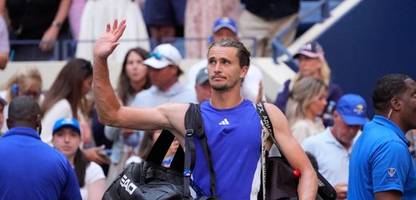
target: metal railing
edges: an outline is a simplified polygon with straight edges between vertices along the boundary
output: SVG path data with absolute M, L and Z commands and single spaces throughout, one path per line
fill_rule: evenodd
M 76 52 L 77 43 L 92 43 L 96 40 L 80 40 L 62 39 L 55 42 L 51 51 L 46 53 L 42 52 L 38 47 L 41 40 L 10 40 L 10 47 L 11 45 L 9 60 L 12 61 L 18 61 L 41 60 L 66 60 L 74 57 Z M 186 42 L 204 42 L 209 43 L 211 38 L 175 38 L 171 40 L 166 40 L 177 48 L 185 58 L 186 52 L 186 48 L 185 46 Z M 144 42 L 148 42 L 152 50 L 159 42 L 152 39 L 127 39 L 125 40 L 121 40 L 120 43 L 131 42 L 139 43 Z M 252 52 L 256 52 L 257 42 L 255 38 L 248 37 L 239 38 L 246 43 L 251 45 L 248 47 Z M 21 58 L 15 59 L 16 51 L 20 51 L 22 48 L 25 49 L 25 53 L 30 54 L 29 48 L 33 48 L 33 51 L 38 51 L 30 55 L 26 55 L 23 59 L 19 56 Z M 35 57 L 40 54 L 43 54 L 39 57 Z
M 330 17 L 330 8 L 329 4 L 330 0 L 321 0 L 317 2 L 316 3 L 315 7 L 314 7 L 299 15 L 297 19 L 279 32 L 276 35 L 272 42 L 272 48 L 273 52 L 272 54 L 273 60 L 276 64 L 278 58 L 283 55 L 286 55 L 288 59 L 285 62 L 290 68 L 296 72 L 297 70 L 298 72 L 298 65 L 291 54 L 282 42 L 284 37 L 293 30 L 298 28 L 298 25 L 300 21 L 309 17 L 317 13 L 318 12 L 320 12 L 320 20 L 317 22 L 321 22 Z

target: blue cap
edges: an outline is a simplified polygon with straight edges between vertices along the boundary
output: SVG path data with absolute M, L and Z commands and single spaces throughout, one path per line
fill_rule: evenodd
M 54 134 L 62 128 L 67 127 L 74 129 L 76 132 L 80 134 L 80 126 L 78 121 L 74 118 L 62 118 L 58 120 L 57 120 L 54 125 L 53 128 L 53 134 Z
M 218 18 L 214 23 L 213 30 L 214 33 L 221 29 L 222 28 L 227 28 L 234 32 L 236 35 L 237 33 L 237 27 L 236 22 L 232 19 L 228 17 L 220 17 L 222 18 Z
M 339 99 L 337 103 L 336 110 L 341 116 L 344 122 L 348 125 L 363 125 L 367 122 L 367 118 L 366 114 L 367 110 L 367 105 L 365 101 L 361 96 L 354 94 L 345 94 Z

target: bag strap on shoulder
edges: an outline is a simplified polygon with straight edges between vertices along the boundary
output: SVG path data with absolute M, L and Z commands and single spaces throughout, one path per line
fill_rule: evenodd
M 202 148 L 205 158 L 208 163 L 208 165 L 210 176 L 210 188 L 211 196 L 215 198 L 216 194 L 215 172 L 214 169 L 211 157 L 211 153 L 208 144 L 206 136 L 204 130 L 204 125 L 201 117 L 200 108 L 199 104 L 190 103 L 190 104 L 185 116 L 185 127 L 186 131 L 185 140 L 185 160 L 184 173 L 185 177 L 184 181 L 185 185 L 185 188 L 189 188 L 190 183 L 190 179 L 191 173 L 194 167 L 196 158 L 195 153 L 195 145 L 193 140 L 193 136 L 196 135 L 198 139 L 201 143 Z

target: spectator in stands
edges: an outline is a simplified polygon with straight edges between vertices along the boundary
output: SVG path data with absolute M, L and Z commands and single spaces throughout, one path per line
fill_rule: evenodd
M 53 133 L 52 143 L 54 147 L 64 154 L 74 168 L 80 188 L 82 199 L 87 200 L 101 200 L 104 193 L 106 187 L 105 182 L 105 177 L 104 173 L 102 169 L 97 163 L 88 161 L 83 153 L 79 147 L 81 143 L 81 133 L 80 126 L 78 122 L 75 118 L 63 118 L 56 121 L 53 127 Z
M 243 82 L 241 90 L 242 96 L 256 103 L 257 99 L 264 100 L 263 93 L 260 86 L 263 78 L 262 74 L 259 68 L 255 65 L 251 64 L 249 67 L 248 72 Z M 226 17 L 222 17 L 217 19 L 213 25 L 212 30 L 212 38 L 213 42 L 222 40 L 223 39 L 233 39 L 238 40 L 238 31 L 236 23 L 233 19 Z M 190 67 L 188 73 L 188 86 L 193 88 L 195 85 L 196 76 L 199 70 L 209 65 L 206 58 L 196 64 Z
M 404 74 L 390 74 L 384 76 L 378 80 L 373 93 L 372 99 L 376 115 L 374 115 L 373 119 L 365 125 L 362 134 L 357 140 L 354 146 L 351 154 L 349 171 L 348 192 L 348 199 L 387 199 L 391 200 L 402 199 L 416 199 L 416 167 L 408 148 L 409 144 L 404 135 L 410 130 L 416 128 L 416 82 L 411 78 Z
M 186 58 L 205 58 L 209 43 L 207 40 L 212 35 L 212 31 L 211 27 L 214 22 L 220 17 L 228 17 L 234 19 L 238 19 L 241 9 L 239 0 L 194 0 L 190 1 L 187 1 L 186 5 L 185 16 L 185 38 L 188 39 L 185 44 L 186 50 Z
M 149 70 L 147 66 L 143 63 L 145 59 L 149 58 L 150 54 L 145 50 L 141 48 L 135 48 L 129 50 L 124 59 L 121 72 L 119 76 L 117 88 L 117 95 L 123 105 L 131 105 L 132 102 L 137 94 L 142 91 L 149 88 L 151 84 L 150 81 Z M 106 126 L 105 129 L 105 137 L 111 141 L 113 141 L 110 169 L 107 180 L 110 184 L 121 171 L 125 167 L 125 162 L 134 152 L 135 148 L 139 145 L 141 136 L 137 131 Z
M 144 61 L 144 64 L 150 67 L 150 78 L 152 85 L 149 89 L 143 91 L 137 94 L 132 105 L 138 107 L 152 107 L 170 102 L 180 103 L 191 102 L 196 102 L 195 94 L 193 90 L 184 86 L 177 81 L 182 72 L 179 65 L 182 58 L 178 50 L 170 44 L 161 44 L 154 49 L 150 57 Z
M 96 0 L 92 1 L 87 1 L 85 5 L 80 24 L 79 40 L 76 51 L 76 58 L 83 58 L 92 62 L 93 54 L 94 42 L 105 30 L 106 23 L 114 19 L 126 19 L 130 25 L 125 29 L 126 33 L 121 39 L 119 46 L 112 56 L 109 57 L 109 62 L 118 63 L 122 62 L 126 54 L 131 48 L 140 47 L 147 50 L 150 50 L 150 44 L 148 40 L 148 35 L 141 11 L 138 5 L 138 0 Z M 158 10 L 156 13 L 161 14 Z
M 1 0 L 4 2 L 0 4 L 0 13 L 5 14 L 7 9 L 8 16 L 7 16 L 11 23 L 10 32 L 10 38 L 13 40 L 41 40 L 40 43 L 35 45 L 31 44 L 18 45 L 18 44 L 11 46 L 11 52 L 13 50 L 14 60 L 47 60 L 52 58 L 55 44 L 58 39 L 70 39 L 71 35 L 66 20 L 71 2 L 71 0 L 34 0 L 30 1 L 18 0 Z
M 338 199 L 347 199 L 347 189 L 349 166 L 349 159 L 351 150 L 356 138 L 357 134 L 361 128 L 367 121 L 366 113 L 367 111 L 366 101 L 361 96 L 354 94 L 346 94 L 341 97 L 334 112 L 334 124 L 332 127 L 328 127 L 325 131 L 317 135 L 308 138 L 304 140 L 302 145 L 305 151 L 311 153 L 316 159 L 319 167 L 319 171 L 329 182 L 336 190 Z
M 7 103 L 4 99 L 0 97 L 0 126 L 4 126 L 3 125 L 3 124 L 5 120 L 3 112 L 7 104 Z M 0 136 L 4 135 L 3 134 L 2 130 L 1 132 L 0 130 Z M 1 127 L 0 127 L 0 129 L 3 128 Z
M 328 92 L 327 105 L 325 109 L 325 113 L 323 117 L 325 126 L 332 125 L 332 113 L 337 101 L 342 95 L 342 90 L 338 85 L 331 81 L 331 71 L 327 62 L 324 56 L 324 52 L 321 46 L 316 42 L 310 42 L 303 46 L 300 50 L 294 57 L 299 60 L 299 70 L 295 77 L 286 81 L 283 86 L 283 88 L 276 98 L 275 105 L 279 107 L 285 113 L 286 106 L 289 96 L 289 94 L 292 89 L 293 85 L 297 83 L 303 77 L 311 76 L 322 80 L 328 87 Z
M 197 99 L 199 103 L 206 100 L 209 100 L 211 96 L 211 87 L 209 83 L 208 69 L 205 67 L 200 70 L 197 75 L 196 78 L 195 88 Z
M 256 38 L 257 44 L 256 49 L 256 56 L 272 56 L 272 41 L 280 31 L 284 30 L 291 25 L 297 22 L 300 5 L 300 0 L 241 0 L 245 8 L 241 15 L 239 23 L 240 25 L 242 37 L 251 37 Z M 283 38 L 282 44 L 288 47 L 295 37 L 297 24 L 295 24 L 294 28 L 289 31 Z
M 74 171 L 66 158 L 56 150 L 41 141 L 39 135 L 41 131 L 41 112 L 38 103 L 31 98 L 26 96 L 19 96 L 12 100 L 9 106 L 9 116 L 7 120 L 7 124 L 10 129 L 0 140 L 0 195 L 2 199 L 51 199 L 80 200 L 81 197 L 79 188 Z
M 289 124 L 291 128 L 291 132 L 300 144 L 303 140 L 324 130 L 324 126 L 320 117 L 326 105 L 327 91 L 327 87 L 324 82 L 319 79 L 316 79 L 312 77 L 304 77 L 298 82 L 294 85 L 289 98 L 286 108 L 286 116 L 288 119 Z
M 75 118 L 85 125 L 81 128 L 84 140 L 88 133 L 91 137 L 91 130 L 85 126 L 87 119 L 86 117 L 88 112 L 87 103 L 85 96 L 91 89 L 92 77 L 92 66 L 90 62 L 83 59 L 73 59 L 68 61 L 59 73 L 49 89 L 45 94 L 45 98 L 41 105 L 43 119 L 42 122 L 42 126 L 44 130 L 41 135 L 42 141 L 51 144 L 52 136 L 52 127 L 56 120 L 63 118 Z
M 158 45 L 162 43 L 168 43 L 173 42 L 176 36 L 183 35 L 185 10 L 186 4 L 186 0 L 146 0 L 144 7 L 144 19 L 146 24 L 149 29 L 149 34 L 151 38 L 153 45 Z
M 3 15 L 0 15 L 0 70 L 4 70 L 6 67 L 9 57 L 10 48 L 9 43 L 9 37 L 7 28 Z
M 0 91 L 0 96 L 7 101 L 5 102 L 11 102 L 15 97 L 20 96 L 28 96 L 33 97 L 35 101 L 40 102 L 41 98 L 42 82 L 42 78 L 39 71 L 35 68 L 31 67 L 23 67 L 18 69 L 16 73 L 12 75 L 5 85 L 4 90 Z M 5 120 L 2 127 L 1 132 L 5 133 L 8 129 Z M 4 117 L 7 118 L 8 116 L 8 107 L 6 106 L 3 112 Z

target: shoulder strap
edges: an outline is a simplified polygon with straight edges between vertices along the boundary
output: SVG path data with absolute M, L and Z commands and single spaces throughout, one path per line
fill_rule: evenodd
M 266 110 L 263 102 L 260 102 L 256 104 L 256 109 L 261 119 L 263 125 L 267 130 L 270 134 L 270 138 L 272 139 L 273 143 L 279 150 L 280 152 L 280 147 L 276 140 L 274 136 L 273 126 Z
M 147 157 L 146 161 L 151 162 L 155 164 L 160 165 L 162 162 L 170 146 L 174 139 L 174 136 L 167 130 L 162 130 L 161 134 L 160 135 L 152 147 Z
M 211 194 L 215 199 L 216 194 L 215 177 L 215 173 L 211 157 L 211 153 L 208 144 L 206 136 L 204 130 L 204 125 L 201 117 L 200 108 L 199 104 L 190 103 L 190 104 L 185 116 L 185 127 L 186 131 L 185 142 L 185 167 L 184 171 L 185 179 L 185 187 L 189 189 L 189 183 L 190 179 L 191 171 L 194 167 L 195 163 L 195 145 L 193 139 L 193 135 L 195 134 L 201 143 L 202 148 L 206 161 L 207 159 L 210 176 L 210 190 Z

